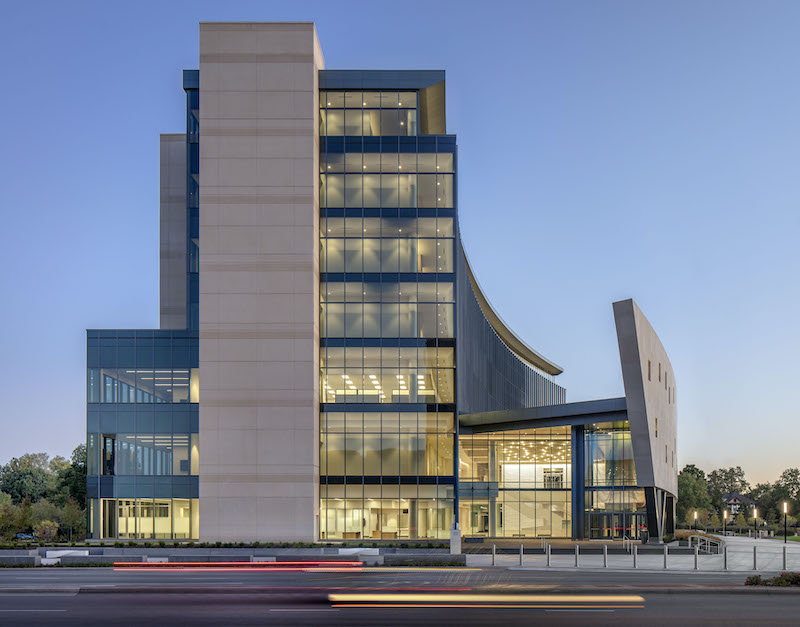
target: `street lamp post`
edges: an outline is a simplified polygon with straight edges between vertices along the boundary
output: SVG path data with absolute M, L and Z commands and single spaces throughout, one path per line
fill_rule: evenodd
M 698 514 L 696 510 L 694 512 L 694 529 L 696 533 L 697 531 L 697 524 Z
M 723 511 L 723 536 L 726 537 L 726 525 L 728 516 L 728 512 L 727 509 Z
M 788 527 L 787 526 L 788 507 L 788 503 L 784 501 L 783 505 L 784 519 L 784 542 L 786 545 L 787 541 L 788 532 L 787 534 Z
M 753 511 L 754 525 L 754 536 L 757 537 L 757 522 L 758 512 L 757 507 L 754 507 Z

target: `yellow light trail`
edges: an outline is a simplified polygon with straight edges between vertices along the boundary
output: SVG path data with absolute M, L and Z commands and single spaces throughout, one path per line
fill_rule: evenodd
M 337 608 L 390 608 L 394 609 L 401 608 L 448 608 L 446 609 L 459 608 L 496 609 L 643 609 L 645 605 L 590 605 L 576 604 L 564 605 L 542 604 L 424 604 L 375 604 L 363 603 L 337 604 L 335 603 L 330 606 Z
M 332 593 L 327 596 L 331 603 L 456 603 L 568 603 L 639 603 L 644 602 L 644 598 L 638 595 L 556 595 L 534 594 L 444 594 L 424 593 L 418 594 L 396 593 Z

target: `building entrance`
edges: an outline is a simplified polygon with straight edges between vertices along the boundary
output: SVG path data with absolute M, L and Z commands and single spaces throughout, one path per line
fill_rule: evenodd
M 589 513 L 590 539 L 621 539 L 625 537 L 633 539 L 641 539 L 646 531 L 645 517 L 644 513 Z

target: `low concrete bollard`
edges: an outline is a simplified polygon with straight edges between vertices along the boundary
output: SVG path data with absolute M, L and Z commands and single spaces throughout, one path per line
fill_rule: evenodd
M 492 552 L 491 565 L 495 567 L 496 557 L 496 546 L 494 543 L 492 546 Z
M 575 567 L 577 568 L 579 565 L 579 546 L 576 542 L 575 549 Z
M 520 543 L 519 561 L 519 565 L 522 566 L 524 565 L 524 545 Z
M 665 543 L 664 550 L 664 569 L 667 570 L 668 568 L 668 547 Z
M 638 545 L 634 544 L 633 547 L 633 567 L 634 569 L 638 568 L 637 561 L 638 563 Z
M 784 571 L 787 570 L 787 547 L 785 544 L 783 547 L 783 565 L 782 567 Z
M 723 550 L 723 570 L 727 571 L 728 569 L 728 547 L 724 545 Z
M 545 546 L 546 558 L 546 567 L 550 567 L 551 565 L 551 546 L 548 542 Z
M 608 548 L 607 544 L 603 544 L 603 567 L 606 568 L 608 567 Z
M 758 565 L 757 546 L 753 546 L 753 570 L 758 570 Z
M 694 570 L 699 570 L 699 544 L 695 545 L 694 556 Z

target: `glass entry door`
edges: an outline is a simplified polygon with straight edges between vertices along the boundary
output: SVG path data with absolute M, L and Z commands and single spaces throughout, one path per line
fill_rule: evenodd
M 621 539 L 625 537 L 632 539 L 641 539 L 646 528 L 644 514 L 640 513 L 599 513 L 591 512 L 589 516 L 589 538 L 594 539 Z

